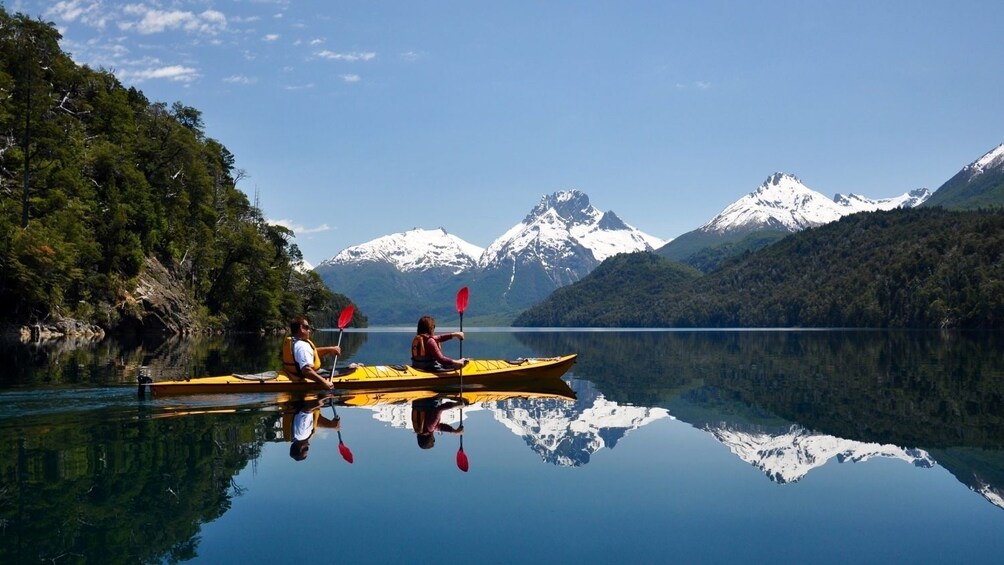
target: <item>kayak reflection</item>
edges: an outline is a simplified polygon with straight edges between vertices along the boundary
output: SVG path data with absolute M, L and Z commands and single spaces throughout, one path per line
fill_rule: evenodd
M 341 422 L 335 411 L 336 406 L 376 408 L 383 407 L 406 407 L 410 412 L 411 426 L 420 449 L 432 449 L 437 434 L 463 435 L 463 423 L 456 426 L 442 422 L 444 413 L 471 405 L 484 405 L 516 400 L 553 399 L 571 401 L 576 400 L 576 394 L 567 383 L 559 378 L 545 378 L 498 384 L 491 386 L 483 384 L 464 385 L 462 392 L 458 385 L 450 384 L 418 390 L 374 390 L 295 398 L 282 403 L 282 437 L 291 442 L 290 455 L 295 461 L 302 461 L 309 453 L 311 438 L 319 427 L 338 430 L 340 452 L 345 460 L 352 464 L 352 455 L 341 439 Z M 330 403 L 333 418 L 327 418 L 321 409 Z

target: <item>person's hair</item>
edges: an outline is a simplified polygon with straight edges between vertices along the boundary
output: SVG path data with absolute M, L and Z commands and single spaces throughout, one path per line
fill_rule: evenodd
M 435 321 L 433 317 L 427 315 L 420 318 L 418 322 L 417 329 L 417 334 L 431 334 L 435 326 Z
M 306 440 L 295 440 L 291 443 L 290 450 L 290 457 L 297 461 L 301 461 L 307 458 L 309 447 L 309 442 Z
M 289 323 L 290 333 L 295 335 L 299 330 L 301 326 L 309 324 L 305 316 L 296 316 L 291 319 Z
M 426 434 L 417 434 L 417 440 L 418 446 L 422 449 L 429 449 L 433 447 L 435 443 L 435 437 L 433 433 Z

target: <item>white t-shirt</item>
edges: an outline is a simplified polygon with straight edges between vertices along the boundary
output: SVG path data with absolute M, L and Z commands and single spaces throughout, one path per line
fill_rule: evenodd
M 294 360 L 299 368 L 310 367 L 314 367 L 314 350 L 308 342 L 304 340 L 294 340 L 293 347 L 293 352 Z
M 300 441 L 308 439 L 314 431 L 314 419 L 313 411 L 300 411 L 294 416 L 292 430 L 294 440 Z

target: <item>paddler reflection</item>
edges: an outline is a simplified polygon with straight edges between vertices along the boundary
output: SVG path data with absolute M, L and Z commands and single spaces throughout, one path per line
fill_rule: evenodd
M 463 400 L 450 401 L 445 397 L 437 396 L 435 397 L 418 399 L 412 402 L 412 411 L 411 416 L 413 429 L 417 435 L 418 446 L 422 449 L 431 449 L 435 444 L 435 432 L 458 435 L 463 434 L 463 424 L 456 427 L 441 422 L 443 413 L 450 409 L 463 407 L 467 402 Z
M 287 418 L 289 419 L 289 428 L 283 431 L 288 431 L 287 437 L 291 437 L 290 455 L 294 460 L 299 461 L 306 459 L 310 448 L 309 441 L 317 428 L 340 429 L 340 421 L 336 413 L 332 420 L 321 414 L 321 407 L 333 400 L 329 398 L 305 399 L 296 403 L 295 413 L 284 415 L 283 421 L 285 429 Z

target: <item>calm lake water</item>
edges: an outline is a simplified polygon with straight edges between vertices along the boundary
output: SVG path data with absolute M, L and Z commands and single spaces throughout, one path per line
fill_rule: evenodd
M 84 343 L 0 344 L 0 563 L 268 562 L 625 563 L 657 562 L 914 563 L 999 563 L 1004 550 L 1004 335 L 993 333 L 813 331 L 516 331 L 467 328 L 464 356 L 484 358 L 540 357 L 577 352 L 580 360 L 560 382 L 542 385 L 551 395 L 496 396 L 444 414 L 443 423 L 465 426 L 463 436 L 440 433 L 431 449 L 420 449 L 411 422 L 412 396 L 342 397 L 337 408 L 341 430 L 318 427 L 301 462 L 290 457 L 292 419 L 302 403 L 270 394 L 138 399 L 133 384 L 140 371 L 160 379 L 276 368 L 279 338 L 256 338 Z M 340 363 L 404 363 L 410 342 L 410 330 L 346 331 Z M 457 469 L 461 439 L 470 472 Z M 320 345 L 335 342 L 336 331 L 314 336 Z M 328 406 L 318 409 L 322 424 L 334 415 Z M 445 353 L 457 356 L 457 342 L 449 342 Z

